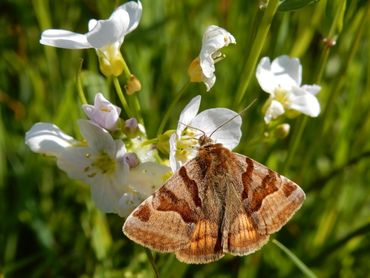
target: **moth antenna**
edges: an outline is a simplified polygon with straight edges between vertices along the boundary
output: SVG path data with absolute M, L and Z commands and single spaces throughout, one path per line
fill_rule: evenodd
M 211 138 L 214 133 L 221 128 L 230 122 L 234 119 L 239 116 L 251 107 L 257 100 L 257 98 L 255 98 L 248 106 L 243 109 L 236 115 L 223 123 L 219 126 L 211 133 L 209 137 Z
M 194 129 L 199 131 L 204 134 L 202 135 L 205 136 L 206 136 L 205 132 L 202 130 L 198 128 L 191 126 L 187 124 L 185 124 L 181 122 L 178 122 L 181 124 L 187 127 L 188 128 Z

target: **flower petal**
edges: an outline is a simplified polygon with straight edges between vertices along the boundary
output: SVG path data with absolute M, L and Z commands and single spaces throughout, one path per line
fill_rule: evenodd
M 202 69 L 204 75 L 209 79 L 213 74 L 215 69 L 213 65 L 214 61 L 212 55 L 222 48 L 229 45 L 231 43 L 236 43 L 235 39 L 229 32 L 222 28 L 214 25 L 210 25 L 206 30 L 203 36 L 202 42 L 202 46 L 201 51 L 199 56 L 200 58 L 200 65 Z
M 198 129 L 203 131 L 206 135 L 211 137 L 215 142 L 223 144 L 227 148 L 232 149 L 236 147 L 239 143 L 242 135 L 241 130 L 241 126 L 242 120 L 240 116 L 235 112 L 231 110 L 224 108 L 212 108 L 204 111 L 199 114 L 191 121 L 190 126 Z
M 121 197 L 118 202 L 117 213 L 118 213 L 120 217 L 127 217 L 141 202 L 145 199 L 140 193 L 136 192 L 125 192 Z
M 285 54 L 274 59 L 271 65 L 271 70 L 274 74 L 280 80 L 282 88 L 289 88 L 292 86 L 300 86 L 301 84 L 302 71 L 302 67 L 298 58 L 291 58 Z
M 87 41 L 95 48 L 101 48 L 106 45 L 114 43 L 118 41 L 123 42 L 123 39 L 127 31 L 129 24 L 129 16 L 126 10 L 122 9 L 116 9 L 109 19 L 105 20 L 101 20 L 89 22 L 89 28 L 92 27 L 93 23 L 96 23 L 94 27 L 86 35 Z
M 129 33 L 135 29 L 136 29 L 140 21 L 142 13 L 142 5 L 140 1 L 136 2 L 135 1 L 131 1 L 124 4 L 117 8 L 117 10 L 121 9 L 126 10 L 129 16 L 129 24 L 126 31 L 126 34 Z
M 301 83 L 302 68 L 297 58 L 291 58 L 285 55 L 277 57 L 271 64 L 268 57 L 263 57 L 257 67 L 256 74 L 257 79 L 262 89 L 266 92 L 272 94 L 274 93 L 275 89 L 279 87 L 284 90 L 290 90 L 294 86 L 299 86 Z
M 322 88 L 318 85 L 314 84 L 315 85 L 303 85 L 301 88 L 305 90 L 307 92 L 311 94 L 316 95 L 321 89 Z
M 301 88 L 298 87 L 294 87 L 291 92 L 292 92 L 291 96 L 290 97 L 290 103 L 289 107 L 290 109 L 302 112 L 302 113 L 312 117 L 316 117 L 319 115 L 320 111 L 320 104 L 317 99 L 313 94 L 307 92 Z
M 180 137 L 181 132 L 188 126 L 194 117 L 195 117 L 199 110 L 201 100 L 201 96 L 199 95 L 195 97 L 185 106 L 180 115 L 177 131 L 177 132 Z
M 267 109 L 265 113 L 264 119 L 267 124 L 272 120 L 275 119 L 281 115 L 284 114 L 285 110 L 283 106 L 280 102 L 273 99 L 272 99 L 270 104 Z
M 208 78 L 204 78 L 204 83 L 206 86 L 207 93 L 212 87 L 213 87 L 216 81 L 216 77 L 217 76 L 213 75 L 212 76 Z
M 267 57 L 263 57 L 259 63 L 256 70 L 256 77 L 260 86 L 261 86 L 262 90 L 270 94 L 273 94 L 275 90 L 278 86 L 278 81 L 275 77 L 271 70 L 271 66 L 270 59 Z
M 93 123 L 92 121 L 80 119 L 77 122 L 80 128 L 80 130 L 84 138 L 87 140 L 89 147 L 96 151 L 103 151 L 112 157 L 114 157 L 116 150 L 116 145 L 114 140 L 107 130 L 104 129 Z
M 120 189 L 120 184 L 116 184 L 114 180 L 107 180 L 102 177 L 101 181 L 97 181 L 91 184 L 91 189 L 92 197 L 97 207 L 101 210 L 106 213 L 117 213 L 117 207 L 120 199 L 125 190 L 122 184 Z
M 170 136 L 169 142 L 170 148 L 169 155 L 169 159 L 170 165 L 172 172 L 175 172 L 181 165 L 180 166 L 180 161 L 176 160 L 177 140 L 178 140 L 177 135 L 178 134 L 174 133 Z
M 165 181 L 166 174 L 172 170 L 168 167 L 154 162 L 146 162 L 140 164 L 136 167 L 131 169 L 129 173 L 128 178 L 127 184 L 145 197 L 147 197 L 160 187 Z
M 60 130 L 60 128 L 53 124 L 49 123 L 44 123 L 40 122 L 33 125 L 31 129 L 27 133 L 26 131 L 25 142 L 33 152 L 41 153 L 43 154 L 57 156 L 66 148 L 67 148 L 78 142 L 74 138 L 66 134 Z
M 87 40 L 86 35 L 73 32 L 67 30 L 57 29 L 49 29 L 44 31 L 43 31 L 41 36 L 40 43 L 46 45 L 62 48 L 73 49 L 82 49 L 91 48 L 92 46 Z

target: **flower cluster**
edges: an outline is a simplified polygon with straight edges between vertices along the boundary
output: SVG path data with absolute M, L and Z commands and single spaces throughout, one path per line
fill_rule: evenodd
M 92 197 L 98 208 L 105 212 L 116 213 L 125 218 L 135 207 L 163 184 L 167 178 L 186 162 L 195 157 L 200 146 L 199 139 L 204 135 L 210 137 L 214 142 L 222 144 L 231 150 L 238 145 L 241 137 L 241 118 L 239 114 L 227 108 L 211 108 L 198 113 L 202 96 L 197 96 L 190 100 L 181 113 L 176 130 L 168 130 L 152 139 L 148 139 L 141 117 L 125 119 L 121 118 L 121 108 L 107 100 L 102 93 L 97 93 L 93 105 L 83 103 L 82 108 L 87 118 L 77 120 L 82 139 L 76 139 L 68 135 L 53 123 L 36 123 L 26 134 L 25 142 L 32 151 L 55 157 L 58 167 L 67 173 L 70 178 L 80 180 L 91 186 Z M 42 33 L 40 42 L 45 45 L 73 49 L 95 48 L 97 54 L 101 71 L 105 76 L 113 78 L 117 94 L 122 103 L 122 107 L 126 115 L 131 115 L 130 110 L 136 107 L 129 107 L 116 76 L 126 74 L 124 89 L 127 97 L 131 97 L 131 93 L 140 90 L 141 85 L 138 79 L 130 73 L 120 51 L 123 42 L 126 35 L 137 28 L 142 14 L 142 6 L 140 1 L 131 1 L 117 8 L 107 20 L 90 20 L 88 25 L 89 31 L 84 35 L 65 30 L 48 29 Z M 269 58 L 263 58 L 257 68 L 257 79 L 263 90 L 270 94 L 264 109 L 266 125 L 286 115 L 291 117 L 301 113 L 315 117 L 320 113 L 320 107 L 315 95 L 321 88 L 316 85 L 301 85 L 302 68 L 298 59 L 282 56 L 277 58 L 271 64 Z M 205 31 L 199 56 L 191 62 L 188 71 L 190 82 L 203 82 L 208 92 L 214 85 L 216 80 L 215 71 L 215 63 L 226 57 L 219 51 L 230 44 L 235 44 L 236 40 L 227 30 L 211 24 Z
M 81 180 L 90 185 L 92 190 L 92 197 L 98 208 L 105 212 L 113 212 L 125 217 L 136 206 L 163 183 L 170 169 L 166 166 L 156 162 L 150 147 L 141 144 L 145 139 L 145 133 L 138 124 L 133 123 L 132 119 L 127 120 L 125 126 L 130 126 L 129 133 L 123 134 L 126 140 L 114 139 L 110 132 L 117 129 L 126 130 L 120 128 L 121 122 L 119 115 L 121 109 L 107 101 L 99 92 L 96 96 L 94 105 L 83 105 L 83 109 L 90 120 L 80 119 L 78 123 L 83 140 L 77 140 L 61 131 L 60 128 L 50 123 L 36 123 L 26 134 L 26 143 L 32 151 L 56 157 L 58 167 L 67 173 L 70 178 Z M 125 142 L 133 132 L 137 134 L 134 138 L 130 139 L 130 147 L 126 147 Z

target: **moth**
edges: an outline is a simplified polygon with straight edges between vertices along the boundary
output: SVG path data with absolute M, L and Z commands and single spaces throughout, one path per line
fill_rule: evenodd
M 279 230 L 293 215 L 301 206 L 305 198 L 305 192 L 294 182 L 252 159 L 246 156 L 233 152 L 203 135 L 199 140 L 200 146 L 197 156 L 180 167 L 167 182 L 152 195 L 140 204 L 128 217 L 123 226 L 123 233 L 132 240 L 144 246 L 160 252 L 174 252 L 178 260 L 191 264 L 201 264 L 215 261 L 223 257 L 225 253 L 241 256 L 250 254 L 261 248 L 269 240 L 269 235 Z

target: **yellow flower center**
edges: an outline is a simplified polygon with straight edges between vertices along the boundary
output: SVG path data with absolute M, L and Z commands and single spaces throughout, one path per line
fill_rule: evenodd
M 287 107 L 289 105 L 289 101 L 287 92 L 279 86 L 274 92 L 275 98 L 278 101 L 285 107 Z
M 97 175 L 98 174 L 109 175 L 115 172 L 116 168 L 116 161 L 110 157 L 107 153 L 103 152 L 99 153 L 101 154 L 93 155 L 89 153 L 86 153 L 86 158 L 91 159 L 91 163 L 90 166 L 85 167 L 84 171 L 87 175 L 89 177 L 93 177 Z
M 192 130 L 189 128 L 185 128 L 181 135 L 181 138 L 177 141 L 176 146 L 176 159 L 184 162 L 188 160 L 190 155 L 194 150 L 194 145 L 195 147 L 198 143 L 198 139 L 194 136 L 196 136 L 196 133 Z

